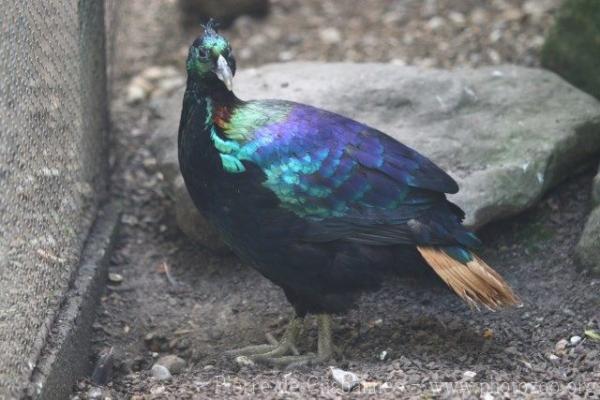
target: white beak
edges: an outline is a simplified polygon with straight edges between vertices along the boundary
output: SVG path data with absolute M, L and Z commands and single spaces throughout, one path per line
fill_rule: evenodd
M 229 91 L 232 91 L 233 85 L 232 80 L 233 78 L 231 70 L 227 62 L 223 56 L 219 55 L 217 62 L 217 67 L 215 72 L 217 76 L 225 85 Z

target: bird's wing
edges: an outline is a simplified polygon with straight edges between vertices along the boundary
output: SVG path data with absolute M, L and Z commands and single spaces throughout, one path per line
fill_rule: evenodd
M 307 240 L 322 241 L 345 239 L 374 244 L 429 242 L 447 242 L 465 215 L 459 208 L 446 201 L 444 193 L 454 193 L 459 190 L 456 182 L 426 157 L 381 132 L 343 116 L 308 106 L 285 102 L 289 107 L 286 116 L 273 123 L 265 124 L 255 131 L 243 147 L 252 150 L 239 152 L 243 161 L 256 163 L 267 176 L 263 184 L 277 195 L 282 206 L 308 221 L 313 221 L 306 233 Z

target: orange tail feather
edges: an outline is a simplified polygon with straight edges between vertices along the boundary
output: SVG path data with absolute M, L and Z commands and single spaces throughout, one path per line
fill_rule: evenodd
M 481 259 L 471 252 L 473 260 L 465 264 L 456 260 L 438 248 L 426 246 L 417 246 L 418 250 L 424 259 L 450 288 L 471 306 L 477 308 L 482 305 L 491 310 L 495 310 L 506 307 L 520 305 L 521 302 L 504 279 Z

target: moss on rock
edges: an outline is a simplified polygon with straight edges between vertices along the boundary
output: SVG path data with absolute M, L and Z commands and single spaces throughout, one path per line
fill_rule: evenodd
M 558 12 L 557 19 L 555 25 L 551 30 L 543 47 L 541 56 L 543 65 L 559 74 L 574 85 L 600 99 L 600 0 L 566 0 Z

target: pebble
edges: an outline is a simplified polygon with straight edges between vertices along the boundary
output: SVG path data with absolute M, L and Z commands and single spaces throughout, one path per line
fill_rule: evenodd
M 169 370 L 165 366 L 158 364 L 154 364 L 151 370 L 153 377 L 157 379 L 158 380 L 169 380 L 173 377 L 172 376 Z
M 166 390 L 165 386 L 160 385 L 158 386 L 153 387 L 150 389 L 150 393 L 155 396 L 158 396 L 164 393 Z
M 434 31 L 435 31 L 441 28 L 445 23 L 444 19 L 441 17 L 436 16 L 436 17 L 431 18 L 426 24 L 426 26 L 429 30 Z
M 472 380 L 477 374 L 476 372 L 472 371 L 465 371 L 463 374 L 463 378 L 466 380 Z
M 147 86 L 145 81 L 141 80 L 136 81 L 134 78 L 127 88 L 126 95 L 126 102 L 129 104 L 136 104 L 144 100 L 148 96 L 149 90 Z
M 344 391 L 350 391 L 354 388 L 359 385 L 361 381 L 357 375 L 351 372 L 340 369 L 334 367 L 330 367 L 330 371 L 333 379 Z
M 466 23 L 466 19 L 464 15 L 461 13 L 453 11 L 448 16 L 448 17 L 454 24 L 458 26 L 462 26 Z
M 580 336 L 575 335 L 570 338 L 570 344 L 573 345 L 573 346 L 578 344 L 582 339 Z
M 249 358 L 245 356 L 239 356 L 235 358 L 235 361 L 238 365 L 243 366 L 253 366 L 254 364 L 254 362 Z
M 167 356 L 160 357 L 157 361 L 155 365 L 159 365 L 163 366 L 168 369 L 169 372 L 174 375 L 180 373 L 184 369 L 186 365 L 186 361 L 180 357 L 173 355 L 165 355 Z
M 87 395 L 88 399 L 93 400 L 97 400 L 102 399 L 104 394 L 103 393 L 102 389 L 98 387 L 93 387 L 88 390 Z
M 494 335 L 494 334 L 493 330 L 489 328 L 485 328 L 483 331 L 483 337 L 488 340 L 493 339 Z
M 523 11 L 519 8 L 509 8 L 505 10 L 503 14 L 504 18 L 508 21 L 517 21 L 522 19 L 525 15 Z
M 529 0 L 524 3 L 522 7 L 525 14 L 530 15 L 534 19 L 540 20 L 545 14 L 550 12 L 561 3 L 557 0 Z
M 555 346 L 555 353 L 560 356 L 564 355 L 566 353 L 566 349 L 569 343 L 566 339 L 562 339 L 558 341 Z
M 330 28 L 321 29 L 319 32 L 319 36 L 322 41 L 327 44 L 335 44 L 340 42 L 342 38 L 341 33 L 336 28 L 328 27 Z
M 284 62 L 289 61 L 290 61 L 295 57 L 295 53 L 293 51 L 289 51 L 287 50 L 279 53 L 278 58 L 279 60 Z
M 109 281 L 112 283 L 120 283 L 123 281 L 123 277 L 121 274 L 115 273 L 109 273 L 108 276 Z
M 381 361 L 385 361 L 388 357 L 388 352 L 384 350 L 380 353 L 379 358 Z
M 373 381 L 361 381 L 361 386 L 367 393 L 372 392 L 373 394 L 377 393 L 377 389 L 381 386 L 381 382 Z
M 552 353 L 548 354 L 547 358 L 551 361 L 554 361 L 552 362 L 559 360 L 560 358 L 556 355 Z
M 482 25 L 488 22 L 488 15 L 485 10 L 484 10 L 480 8 L 476 8 L 471 12 L 470 17 L 471 23 L 475 25 Z

